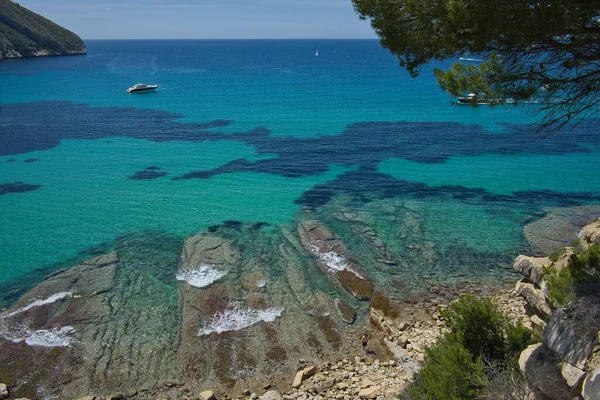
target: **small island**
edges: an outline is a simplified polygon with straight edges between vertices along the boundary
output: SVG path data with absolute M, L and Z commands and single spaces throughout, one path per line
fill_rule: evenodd
M 79 55 L 86 54 L 85 44 L 78 35 L 29 10 L 10 0 L 0 0 L 0 61 L 12 58 L 69 55 Z

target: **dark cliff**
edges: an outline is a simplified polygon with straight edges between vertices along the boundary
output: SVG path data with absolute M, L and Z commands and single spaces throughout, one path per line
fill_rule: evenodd
M 0 60 L 8 58 L 86 54 L 85 45 L 81 38 L 72 32 L 33 12 L 9 0 L 0 0 Z

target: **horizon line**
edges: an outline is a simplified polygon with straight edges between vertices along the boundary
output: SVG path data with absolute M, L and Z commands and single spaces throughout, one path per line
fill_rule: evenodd
M 235 40 L 239 41 L 250 40 L 294 40 L 372 40 L 377 41 L 381 39 L 377 38 L 366 38 L 362 37 L 352 38 L 337 38 L 334 37 L 330 38 L 82 38 L 83 41 L 90 40 L 109 40 L 120 41 L 131 40 L 129 41 L 137 40 L 141 41 L 146 40 L 173 40 L 171 41 L 180 40 L 207 40 L 228 41 Z

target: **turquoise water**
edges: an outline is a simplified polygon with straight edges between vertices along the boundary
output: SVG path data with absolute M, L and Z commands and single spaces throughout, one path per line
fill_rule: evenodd
M 314 212 L 335 226 L 337 213 L 347 212 L 359 214 L 397 258 L 415 259 L 413 274 L 429 273 L 405 248 L 412 243 L 434 243 L 442 255 L 467 254 L 472 272 L 485 258 L 504 262 L 528 245 L 521 232 L 523 224 L 549 207 L 600 203 L 600 182 L 594 177 L 600 166 L 598 124 L 593 121 L 544 139 L 524 127 L 540 118 L 527 109 L 451 107 L 449 98 L 436 84 L 429 65 L 417 79 L 411 79 L 375 41 L 89 41 L 87 56 L 0 62 L 0 284 L 7 288 L 80 256 L 85 251 L 129 232 L 164 231 L 183 237 L 226 221 L 289 226 L 303 213 Z M 131 95 L 124 90 L 138 81 L 161 85 L 155 93 Z M 355 252 L 366 260 L 368 252 L 357 240 Z M 429 268 L 444 274 L 444 263 L 438 259 Z M 352 232 L 337 228 L 352 243 Z M 138 173 L 147 179 L 130 179 Z

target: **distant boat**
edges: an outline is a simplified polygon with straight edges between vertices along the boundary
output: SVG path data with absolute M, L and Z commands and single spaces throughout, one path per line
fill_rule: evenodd
M 499 104 L 503 103 L 500 99 L 489 99 L 486 95 L 482 93 L 478 94 L 473 93 L 469 93 L 467 96 L 463 96 L 457 97 L 456 105 L 471 105 L 469 106 L 484 105 Z M 508 103 L 512 103 L 512 101 L 505 101 L 504 103 Z
M 138 92 L 142 92 L 154 90 L 158 88 L 158 85 L 149 85 L 141 83 L 139 83 L 127 89 L 128 94 L 129 93 Z
M 320 56 L 319 55 L 318 49 L 315 54 L 316 57 Z
M 478 62 L 482 62 L 485 60 L 476 58 L 463 57 L 459 57 L 459 60 L 464 61 Z

